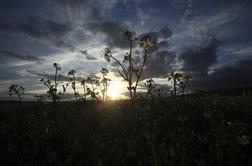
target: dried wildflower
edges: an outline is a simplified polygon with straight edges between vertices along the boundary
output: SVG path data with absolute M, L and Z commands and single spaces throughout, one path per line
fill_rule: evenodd
M 152 45 L 151 42 L 151 37 L 148 35 L 144 36 L 139 40 L 139 43 L 140 47 L 144 49 L 144 50 L 148 50 L 151 46 Z
M 119 60 L 115 57 L 114 57 L 109 49 L 106 49 L 105 52 L 104 56 L 107 62 L 109 62 L 112 60 L 116 62 L 119 66 L 118 72 L 123 79 L 128 82 L 128 84 L 127 88 L 129 91 L 131 102 L 131 103 L 135 103 L 132 101 L 134 100 L 138 97 L 137 90 L 140 79 L 144 70 L 145 69 L 146 69 L 145 65 L 147 60 L 147 51 L 151 46 L 151 37 L 148 35 L 142 36 L 138 38 L 134 36 L 136 36 L 137 35 L 133 32 L 127 31 L 123 34 L 123 38 L 129 43 L 129 50 L 126 54 L 122 60 Z M 137 41 L 140 47 L 144 49 L 144 54 L 142 64 L 135 66 L 134 61 L 133 54 L 134 42 L 135 42 Z
M 238 138 L 239 143 L 244 146 L 250 144 L 250 141 L 248 136 L 244 134 L 242 135 Z
M 19 101 L 21 104 L 21 98 L 24 93 L 25 88 L 24 88 L 20 85 L 12 84 L 9 88 L 9 96 L 12 96 L 13 94 L 17 95 Z
M 66 83 L 66 85 L 62 85 L 63 92 L 60 92 L 58 86 L 64 82 L 59 80 L 62 78 L 62 77 L 60 73 L 61 69 L 60 65 L 57 63 L 53 63 L 53 67 L 55 68 L 54 80 L 52 81 L 48 79 L 44 78 L 40 79 L 40 82 L 44 84 L 48 89 L 47 93 L 48 95 L 52 100 L 55 105 L 56 101 L 61 99 L 65 93 L 67 88 L 69 84 L 70 83 Z

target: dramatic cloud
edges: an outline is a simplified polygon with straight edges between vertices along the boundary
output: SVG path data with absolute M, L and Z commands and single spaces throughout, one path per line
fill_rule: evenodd
M 17 60 L 21 61 L 19 60 L 24 61 L 29 61 L 39 63 L 39 64 L 45 61 L 45 60 L 39 57 L 38 57 L 31 55 L 21 55 L 17 53 L 12 52 L 10 51 L 0 50 L 0 55 L 1 55 L 3 59 L 4 57 L 6 61 L 14 60 L 18 61 Z
M 102 22 L 94 22 L 86 24 L 84 27 L 88 30 L 94 35 L 100 35 L 98 34 L 104 35 L 105 39 L 105 41 L 108 45 L 108 46 L 116 48 L 120 48 L 124 49 L 129 47 L 127 42 L 123 39 L 123 33 L 130 29 L 131 28 L 127 26 L 129 25 L 113 22 L 109 21 L 106 21 Z M 139 36 L 140 38 L 146 35 L 147 35 L 151 36 L 152 40 L 152 41 L 155 45 L 152 52 L 153 52 L 158 48 L 156 47 L 162 46 L 166 43 L 162 42 L 158 42 L 158 39 L 166 39 L 172 36 L 172 31 L 166 26 L 165 26 L 158 31 L 154 31 L 142 34 Z
M 167 75 L 172 69 L 172 65 L 174 64 L 176 56 L 174 52 L 165 51 L 161 51 L 154 54 L 152 54 L 148 56 L 148 60 L 143 74 L 143 79 L 148 78 L 160 78 L 167 77 Z
M 151 36 L 151 39 L 152 45 L 149 51 L 147 52 L 151 55 L 148 56 L 148 60 L 146 66 L 145 77 L 162 77 L 166 76 L 169 71 L 171 70 L 172 66 L 171 66 L 174 62 L 176 56 L 174 52 L 170 52 L 168 51 L 169 47 L 169 42 L 166 40 L 171 37 L 172 33 L 172 31 L 166 26 L 157 31 L 154 31 L 150 32 L 140 35 L 140 39 L 143 36 L 147 35 Z
M 69 44 L 62 40 L 60 40 L 56 42 L 55 45 L 57 47 L 65 49 L 73 52 L 74 50 L 75 52 L 75 47 L 73 45 Z
M 97 60 L 97 58 L 89 54 L 88 53 L 85 49 L 84 51 L 80 51 L 81 54 L 84 55 L 86 60 Z M 80 57 L 81 59 L 81 56 L 77 56 Z
M 202 44 L 198 46 L 194 46 L 186 47 L 185 50 L 178 58 L 183 64 L 182 70 L 188 73 L 195 74 L 207 74 L 209 67 L 217 62 L 218 55 L 217 54 L 217 50 L 220 46 L 221 45 L 221 41 L 219 39 L 210 36 L 205 39 Z
M 55 78 L 54 74 L 49 74 L 47 73 L 34 70 L 27 70 L 27 72 L 32 74 L 36 76 L 39 76 L 39 78 L 46 78 L 50 80 L 54 80 L 54 76 Z M 70 81 L 70 78 L 72 77 L 67 76 L 67 73 L 62 73 L 60 79 L 60 81 Z M 101 78 L 97 76 L 96 73 L 90 72 L 85 74 L 88 74 L 88 78 L 89 77 L 97 79 L 99 79 Z M 80 81 L 87 78 L 87 76 L 83 77 L 77 75 L 79 74 L 77 72 L 76 81 Z
M 87 20 L 87 18 L 94 21 L 101 21 L 103 18 L 101 13 L 102 5 L 107 3 L 103 3 L 96 2 L 92 0 L 53 0 L 52 3 L 59 12 L 66 16 L 68 16 L 73 17 L 71 16 L 86 18 Z M 98 3 L 101 5 L 99 7 L 97 4 Z M 105 9 L 104 7 L 103 10 Z
M 27 70 L 27 72 L 40 77 L 41 78 L 46 78 L 50 80 L 54 80 L 54 74 L 49 74 L 47 73 L 34 70 Z M 69 81 L 70 79 L 70 77 L 62 75 L 61 76 L 61 81 Z
M 166 49 L 170 46 L 169 45 L 168 41 L 160 41 L 162 42 L 158 42 L 154 44 L 153 44 L 149 51 L 149 53 L 153 53 L 158 51 L 162 49 Z
M 18 19 L 19 18 L 13 19 L 6 18 L 0 21 L 0 30 L 4 31 L 8 31 L 19 32 L 24 33 L 32 37 L 40 39 L 52 39 L 61 37 L 68 33 L 68 32 L 72 30 L 70 23 L 59 23 L 48 19 L 44 19 L 39 17 L 30 17 L 26 18 Z
M 192 7 L 193 0 L 171 0 L 170 3 L 174 8 L 179 9 L 187 9 L 191 7 Z
M 122 38 L 123 33 L 130 29 L 128 26 L 120 23 L 109 21 L 105 21 L 103 22 L 92 22 L 85 25 L 84 28 L 85 28 L 95 35 L 99 34 L 104 35 L 105 39 L 105 42 L 111 47 L 122 48 L 126 48 L 128 47 L 128 43 Z
M 239 44 L 231 47 L 227 47 L 223 50 L 229 54 L 232 54 L 236 56 L 243 57 L 250 57 L 252 54 L 252 43 L 248 43 L 248 45 L 242 44 L 244 45 Z
M 152 31 L 147 33 L 145 33 L 141 35 L 140 34 L 140 38 L 143 36 L 147 35 L 151 36 L 151 40 L 155 45 L 158 41 L 158 39 L 167 39 L 172 36 L 172 32 L 170 28 L 166 26 L 162 27 L 160 30 L 156 31 Z
M 242 87 L 247 87 L 252 85 L 252 72 L 251 74 L 252 68 L 252 59 L 248 59 L 244 60 L 240 60 L 234 61 L 218 69 L 217 69 L 212 73 L 204 77 L 199 77 L 193 78 L 193 82 L 192 83 L 194 87 L 194 88 L 211 89 L 232 89 Z
M 157 9 L 149 8 L 147 9 L 143 9 L 145 10 L 139 9 L 138 12 L 138 17 L 140 21 L 140 25 L 142 26 L 146 25 L 144 24 L 149 21 L 153 16 L 154 15 L 159 12 L 158 11 Z
M 171 37 L 172 33 L 172 31 L 166 26 L 157 31 L 154 31 L 140 35 L 140 37 L 147 35 L 151 36 L 151 38 L 152 46 L 148 52 L 149 53 L 148 58 L 148 60 L 146 64 L 143 79 L 152 77 L 156 78 L 161 77 L 166 77 L 168 72 L 172 71 L 172 66 L 175 62 L 175 58 L 176 58 L 175 52 L 171 52 L 167 50 L 169 50 L 169 44 L 167 40 L 167 39 Z

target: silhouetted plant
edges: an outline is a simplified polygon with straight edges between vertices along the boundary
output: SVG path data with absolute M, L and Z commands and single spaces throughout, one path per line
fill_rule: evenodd
M 43 103 L 46 102 L 46 98 L 44 96 L 40 95 L 35 95 L 34 98 L 35 96 L 36 100 L 40 105 L 41 109 L 43 109 Z
M 101 88 L 102 95 L 102 99 L 103 101 L 107 100 L 108 96 L 107 94 L 108 86 L 108 85 L 111 80 L 112 79 L 106 78 L 106 77 L 108 73 L 108 70 L 106 68 L 102 68 L 100 72 L 101 72 L 102 76 L 101 85 L 102 83 L 102 90 Z
M 140 68 L 136 69 L 133 70 L 137 79 L 136 80 L 135 87 L 133 88 L 134 92 L 134 98 L 138 97 L 137 96 L 137 92 L 136 94 L 137 87 L 141 77 L 143 70 L 144 70 L 147 59 L 147 53 L 149 49 L 151 46 L 151 37 L 148 35 L 141 37 L 139 41 L 139 44 L 142 49 L 143 47 L 144 53 L 144 55 L 143 62 Z
M 181 80 L 178 85 L 179 85 L 179 86 L 182 90 L 181 91 L 181 95 L 184 95 L 185 90 L 188 85 L 191 89 L 191 86 L 189 82 L 189 81 L 191 78 L 191 76 L 187 75 L 183 75 L 181 79 Z
M 154 98 L 156 96 L 161 97 L 163 92 L 163 86 L 159 87 L 155 86 L 154 81 L 152 78 L 148 80 L 147 79 L 146 83 L 143 84 L 147 87 L 146 99 L 147 98 L 150 96 L 152 98 Z
M 20 103 L 21 104 L 22 102 L 21 97 L 22 99 L 22 95 L 24 94 L 25 87 L 24 89 L 21 85 L 13 84 L 9 87 L 9 96 L 16 95 L 17 96 Z
M 46 98 L 44 96 L 40 95 L 36 95 L 34 96 L 36 99 L 36 101 L 41 103 L 46 102 Z
M 180 82 L 182 79 L 182 74 L 178 73 L 171 72 L 171 73 L 168 77 L 168 81 L 171 81 L 172 80 L 173 85 L 173 89 L 171 93 L 172 93 L 172 96 L 176 96 L 177 94 L 177 87 Z
M 191 80 L 191 76 L 187 75 L 185 75 L 178 73 L 171 72 L 171 73 L 168 77 L 168 81 L 172 81 L 173 85 L 172 95 L 175 96 L 178 94 L 178 88 L 180 88 L 181 95 L 184 95 L 185 90 L 188 85 L 191 89 L 191 85 L 189 83 L 190 78 Z
M 110 49 L 106 49 L 105 55 L 105 59 L 109 62 L 113 59 L 119 66 L 118 72 L 123 79 L 128 82 L 128 89 L 130 94 L 130 98 L 132 103 L 137 97 L 137 89 L 143 70 L 144 70 L 147 58 L 147 53 L 151 45 L 151 37 L 148 35 L 144 36 L 139 39 L 135 37 L 135 33 L 128 31 L 126 31 L 123 35 L 124 39 L 129 43 L 129 52 L 127 52 L 122 61 L 122 62 L 114 57 Z M 138 42 L 140 47 L 143 48 L 144 52 L 143 61 L 140 67 L 134 66 L 132 51 L 133 53 L 133 45 L 137 40 Z
M 85 100 L 86 100 L 87 93 L 86 92 L 87 84 L 86 86 L 86 81 L 84 78 L 81 82 L 81 84 L 83 88 L 83 95 L 82 99 Z
M 154 82 L 152 78 L 148 80 L 147 80 L 145 84 L 145 85 L 147 88 L 146 98 L 148 98 L 150 95 L 152 99 L 153 97 L 154 99 L 154 90 L 155 86 L 154 88 Z
M 66 82 L 68 83 L 62 85 L 63 92 L 58 91 L 58 85 L 64 82 L 60 82 L 61 74 L 60 75 L 61 68 L 58 63 L 53 63 L 53 66 L 55 69 L 54 81 L 52 82 L 51 80 L 43 78 L 40 80 L 48 89 L 47 93 L 48 95 L 52 100 L 54 104 L 59 100 L 62 98 L 66 91 L 67 87 L 68 87 L 70 82 Z
M 99 94 L 99 92 L 97 92 L 99 85 L 100 87 L 100 82 L 99 80 L 94 78 L 88 77 L 86 81 L 89 85 L 90 84 L 91 87 L 87 87 L 87 92 L 86 94 L 90 96 L 92 99 L 93 100 L 99 100 L 98 96 Z
M 80 100 L 81 97 L 80 96 L 79 92 L 76 91 L 76 79 L 75 75 L 76 71 L 74 70 L 72 70 L 68 72 L 68 76 L 72 76 L 71 80 L 70 78 L 71 84 L 71 86 L 74 92 L 74 94 L 76 101 Z
M 158 97 L 162 97 L 163 92 L 164 90 L 164 86 L 163 85 L 157 89 L 157 91 Z

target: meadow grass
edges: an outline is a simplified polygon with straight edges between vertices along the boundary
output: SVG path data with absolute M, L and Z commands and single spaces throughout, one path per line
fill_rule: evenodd
M 130 101 L 109 101 L 104 103 L 95 101 L 77 102 L 57 102 L 56 107 L 51 103 L 24 102 L 21 108 L 18 102 L 0 102 L 0 139 L 1 143 L 0 152 L 0 165 L 86 165 L 90 166 L 95 165 L 99 166 L 106 165 L 110 166 L 131 165 L 155 165 L 153 166 L 165 165 L 192 166 L 197 165 L 201 166 L 220 165 L 241 165 L 248 166 L 251 164 L 252 152 L 251 144 L 252 128 L 252 97 L 185 97 L 164 98 L 149 100 L 137 100 L 135 108 L 139 115 L 136 122 L 133 116 Z

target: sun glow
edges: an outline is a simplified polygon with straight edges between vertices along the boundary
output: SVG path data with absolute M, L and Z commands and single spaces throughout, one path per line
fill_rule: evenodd
M 113 99 L 111 100 L 120 99 L 121 94 L 121 90 L 120 81 L 112 81 L 109 86 L 108 89 L 107 93 L 109 98 Z

